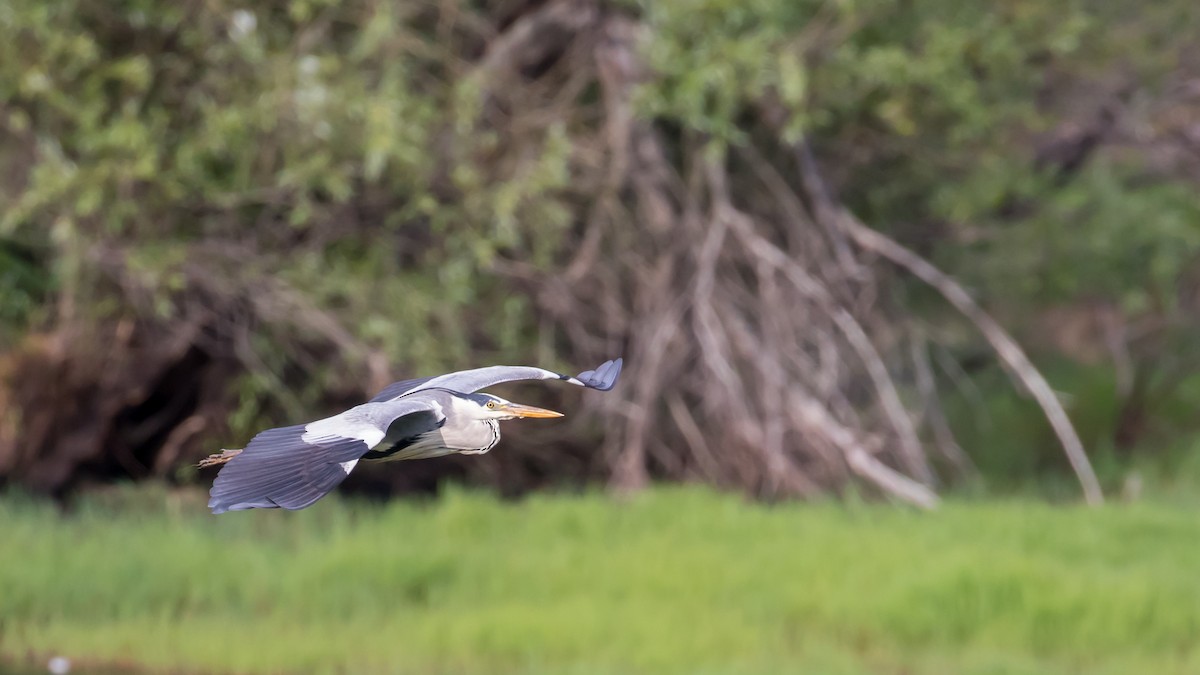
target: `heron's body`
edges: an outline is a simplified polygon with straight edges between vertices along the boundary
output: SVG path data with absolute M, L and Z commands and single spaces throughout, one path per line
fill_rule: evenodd
M 472 419 L 470 407 L 476 404 L 464 395 L 446 390 L 429 390 L 421 395 L 436 399 L 440 410 L 451 409 L 448 416 L 467 421 L 462 424 L 446 427 L 444 420 L 434 429 L 414 433 L 411 424 L 403 422 L 392 423 L 382 441 L 362 457 L 363 461 L 394 461 L 432 458 L 456 453 L 467 454 L 484 454 L 497 445 L 500 439 L 499 422 L 495 419 Z
M 621 370 L 620 358 L 574 377 L 530 367 L 496 366 L 395 383 L 368 402 L 332 417 L 305 424 L 267 430 L 257 435 L 244 450 L 216 455 L 203 465 L 225 464 L 211 489 L 209 505 L 214 513 L 255 508 L 304 509 L 334 489 L 362 461 L 392 461 L 431 458 L 455 453 L 484 454 L 496 446 L 500 438 L 499 421 L 523 417 L 559 417 L 560 413 L 506 401 L 489 394 L 476 393 L 479 389 L 506 381 L 555 378 L 598 390 L 611 390 Z

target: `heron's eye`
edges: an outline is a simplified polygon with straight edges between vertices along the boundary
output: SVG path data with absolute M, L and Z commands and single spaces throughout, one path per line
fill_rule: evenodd
M 487 408 L 491 409 L 495 409 L 497 404 L 493 401 L 489 401 L 486 405 Z

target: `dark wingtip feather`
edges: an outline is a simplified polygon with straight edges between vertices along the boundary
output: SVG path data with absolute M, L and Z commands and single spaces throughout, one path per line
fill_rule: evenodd
M 575 377 L 587 387 L 603 391 L 608 391 L 614 387 L 623 366 L 623 358 L 607 361 L 594 370 L 584 371 Z

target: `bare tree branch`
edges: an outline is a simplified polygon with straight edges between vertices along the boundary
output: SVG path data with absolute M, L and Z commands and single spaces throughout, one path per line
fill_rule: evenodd
M 842 211 L 840 222 L 844 229 L 859 246 L 882 256 L 901 266 L 938 291 L 978 328 L 1018 381 L 1029 390 L 1042 409 L 1063 446 L 1066 455 L 1081 485 L 1088 505 L 1103 504 L 1103 494 L 1097 478 L 1081 442 L 1066 412 L 1048 383 L 1019 346 L 997 322 L 979 306 L 965 289 L 951 278 L 911 251 L 893 240 L 859 222 L 852 214 Z
M 840 424 L 816 401 L 798 392 L 793 392 L 792 405 L 797 414 L 811 430 L 824 436 L 844 453 L 847 463 L 854 472 L 874 484 L 888 494 L 920 508 L 929 509 L 936 508 L 940 502 L 936 494 L 929 488 L 904 476 L 875 459 L 849 429 Z

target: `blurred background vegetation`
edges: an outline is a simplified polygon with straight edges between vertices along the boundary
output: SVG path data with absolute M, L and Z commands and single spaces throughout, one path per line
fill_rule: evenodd
M 364 400 L 392 380 L 495 363 L 530 364 L 573 372 L 622 354 L 628 362 L 622 385 L 605 397 L 528 386 L 519 399 L 575 411 L 563 424 L 513 426 L 498 452 L 355 472 L 345 491 L 385 495 L 431 492 L 452 481 L 511 496 L 547 487 L 699 482 L 764 498 L 890 496 L 925 504 L 933 494 L 1030 494 L 1076 500 L 1079 488 L 1043 408 L 972 322 L 892 256 L 901 250 L 929 262 L 964 289 L 1024 348 L 1063 404 L 1108 496 L 1193 504 L 1200 469 L 1200 46 L 1200 5 L 1186 0 L 1149 3 L 917 0 L 440 1 L 8 0 L 0 4 L 0 485 L 71 499 L 109 483 L 143 479 L 192 496 L 212 479 L 190 467 L 220 447 L 241 447 L 258 429 L 322 417 Z M 891 646 L 949 640 L 933 622 L 902 630 L 882 620 L 854 638 L 854 617 L 831 630 L 850 644 L 888 634 Z M 902 663 L 926 672 L 966 672 L 922 652 L 895 660 L 866 648 L 867 655 L 817 654 L 815 664 Z M 219 664 L 193 653 L 202 668 L 348 668 L 340 657 Z M 1079 663 L 1047 647 L 1051 661 L 1005 662 L 986 672 L 1074 672 Z M 50 516 L 23 504 L 6 511 L 31 547 Z M 982 641 L 1002 653 L 1029 637 L 1011 616 Z M 2 609 L 15 621 L 51 621 L 35 594 Z M 1083 654 L 1124 630 L 1099 613 L 1100 629 L 1077 640 Z M 1192 614 L 1172 614 L 1165 645 L 1196 626 Z M 221 546 L 222 531 L 203 529 L 178 546 Z M 14 643 L 44 649 L 57 643 L 49 627 Z M 198 598 L 153 597 L 151 606 L 191 609 Z M 606 663 L 667 672 L 654 658 Z M 731 507 L 668 495 L 709 514 Z M 1080 531 L 1101 531 L 1116 511 L 1104 511 Z M 741 655 L 770 647 L 730 638 Z M 1184 527 L 1168 512 L 1152 528 Z M 881 233 L 891 256 L 862 237 Z M 8 590 L 34 582 L 13 572 Z
M 1192 40 L 1199 10 L 1185 1 L 1138 8 L 1084 0 L 1051 6 L 1030 2 L 591 2 L 406 3 L 293 0 L 262 3 L 13 0 L 0 11 L 0 341 L 0 477 L 60 495 L 87 481 L 154 476 L 191 481 L 181 466 L 217 447 L 241 445 L 258 428 L 316 416 L 360 400 L 393 379 L 497 362 L 572 369 L 621 352 L 632 358 L 624 400 L 604 404 L 605 444 L 594 422 L 519 435 L 504 452 L 470 463 L 447 459 L 372 479 L 381 490 L 428 489 L 449 475 L 515 492 L 542 485 L 600 479 L 636 487 L 651 478 L 702 480 L 769 494 L 837 489 L 851 476 L 809 443 L 802 423 L 769 430 L 790 399 L 765 371 L 790 374 L 841 423 L 875 441 L 873 453 L 924 483 L 968 481 L 977 465 L 994 485 L 1051 478 L 1067 469 L 1039 412 L 1004 382 L 988 345 L 926 286 L 856 248 L 829 226 L 814 176 L 835 202 L 956 278 L 1047 367 L 1089 449 L 1121 465 L 1137 455 L 1191 450 L 1200 391 L 1195 331 L 1200 302 L 1200 57 Z M 713 241 L 723 259 L 705 268 L 704 243 L 724 213 L 745 214 L 758 237 L 804 267 L 868 336 L 891 383 L 855 365 L 864 345 L 823 332 L 812 305 L 799 306 L 728 239 Z M 962 450 L 914 459 L 945 425 L 928 421 L 930 405 L 944 409 Z M 749 333 L 769 359 L 759 368 L 728 346 Z M 792 311 L 796 325 L 773 329 L 761 316 Z M 807 353 L 821 353 L 816 367 L 788 369 Z M 930 404 L 914 362 L 937 389 Z M 850 264 L 820 272 L 829 255 Z M 895 419 L 901 401 L 915 422 Z M 759 303 L 733 322 L 748 297 Z M 667 321 L 685 329 L 664 338 Z

